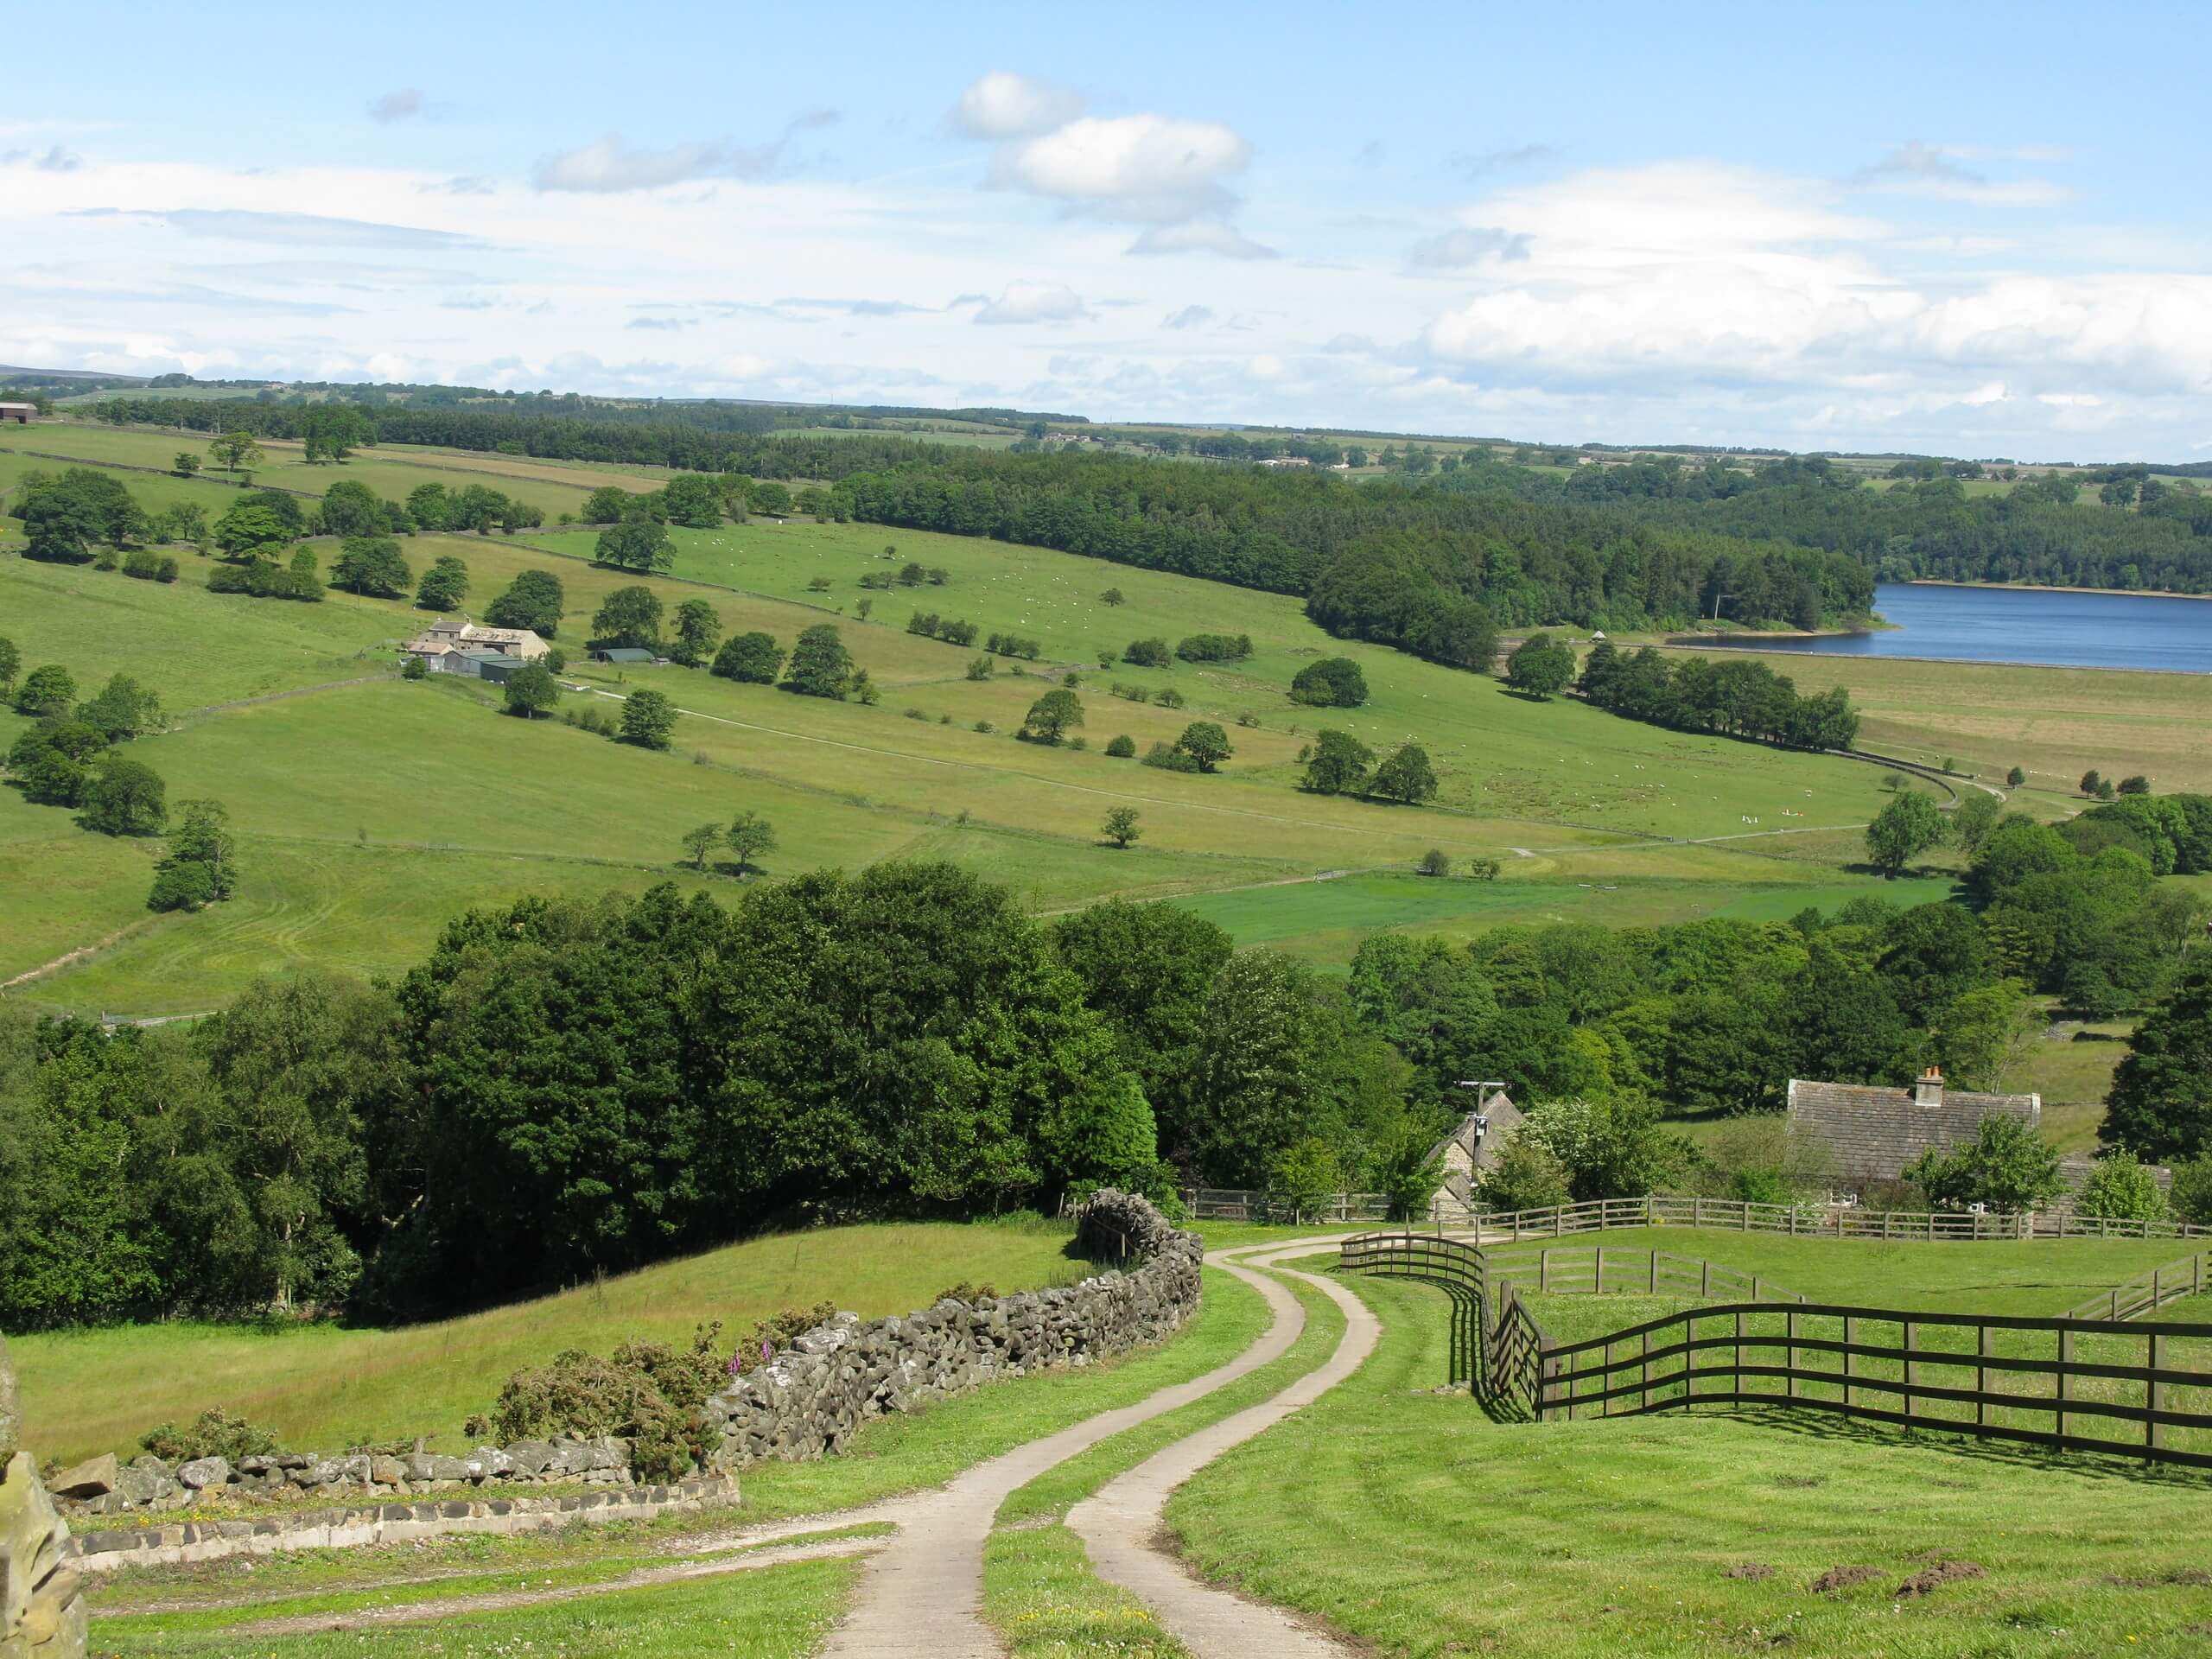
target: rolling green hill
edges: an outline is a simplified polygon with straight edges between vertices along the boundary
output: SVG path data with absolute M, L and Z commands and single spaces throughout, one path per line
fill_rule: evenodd
M 1427 849 L 1504 861 L 1505 880 L 1427 884 L 1410 922 L 1445 928 L 1592 905 L 1651 919 L 1709 913 L 1766 893 L 1788 915 L 1796 887 L 1834 899 L 1840 857 L 1882 798 L 1873 768 L 1640 727 L 1568 702 L 1528 702 L 1486 679 L 1325 639 L 1290 600 L 988 542 L 904 536 L 899 555 L 946 569 L 947 585 L 882 595 L 867 623 L 852 616 L 862 571 L 883 567 L 874 532 L 791 523 L 686 533 L 677 575 L 649 581 L 667 604 L 704 596 L 730 632 L 763 628 L 787 644 L 807 625 L 833 620 L 885 694 L 879 707 L 804 698 L 683 670 L 572 669 L 571 705 L 652 683 L 682 707 L 674 754 L 649 754 L 558 723 L 509 721 L 482 684 L 393 683 L 397 644 L 425 620 L 406 604 L 332 593 L 318 606 L 209 594 L 210 562 L 192 558 L 173 587 L 15 558 L 0 559 L 0 601 L 28 665 L 61 662 L 87 690 L 124 671 L 159 690 L 175 728 L 133 747 L 180 797 L 223 799 L 245 841 L 245 881 L 237 901 L 192 917 L 149 918 L 142 908 L 152 847 L 86 834 L 63 811 L 0 793 L 0 980 L 124 935 L 14 994 L 86 1011 L 191 1013 L 214 1005 L 257 972 L 319 961 L 373 972 L 416 957 L 454 910 L 531 890 L 708 880 L 681 866 L 682 831 L 747 808 L 767 813 L 781 836 L 769 874 L 906 855 L 944 855 L 1011 884 L 1038 908 L 1063 908 L 1108 893 L 1153 895 L 1255 887 L 1344 870 L 1406 869 Z M 405 546 L 416 569 L 448 551 L 469 563 L 478 607 L 525 567 L 552 569 L 567 586 L 562 644 L 578 644 L 605 594 L 638 579 L 587 563 L 585 536 L 414 537 Z M 1325 722 L 1384 748 L 1411 738 L 1428 747 L 1444 786 L 1437 805 L 1411 810 L 1299 791 L 1299 750 Z M 1041 639 L 1043 659 L 967 680 L 972 652 L 905 632 L 909 601 Z M 1201 630 L 1251 633 L 1256 655 L 1236 666 L 1097 671 L 1103 645 Z M 1219 776 L 1181 775 L 1106 756 L 1107 737 L 1168 742 L 1194 717 L 1223 722 L 1237 752 Z M 1323 714 L 1288 701 L 1289 677 L 1325 650 L 1360 660 L 1375 695 L 1364 709 Z M 1015 742 L 1028 703 L 1076 665 L 1086 750 Z M 1312 886 L 1272 889 L 1268 937 L 1342 932 L 1335 914 L 1297 919 Z M 1098 823 L 1117 804 L 1140 811 L 1144 837 L 1120 852 L 1101 843 Z M 1181 710 L 1111 696 L 1115 680 L 1182 693 Z M 1760 838 L 1687 848 L 1652 838 L 1748 836 Z M 1128 601 L 1109 610 L 1096 595 L 1116 583 Z M 830 594 L 808 594 L 815 572 L 833 574 Z

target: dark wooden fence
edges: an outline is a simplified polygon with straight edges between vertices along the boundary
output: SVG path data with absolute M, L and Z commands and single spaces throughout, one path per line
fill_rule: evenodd
M 2113 1319 L 1997 1316 L 1815 1304 L 1746 1302 L 1685 1311 L 1586 1340 L 1545 1346 L 1534 1414 L 1541 1421 L 1726 1406 L 1824 1413 L 1858 1421 L 2212 1468 L 2212 1324 L 2143 1325 Z
M 1424 1280 L 1444 1288 L 1453 1302 L 1449 1379 L 1469 1383 L 1496 1414 L 1516 1419 L 1536 1416 L 1542 1357 L 1557 1344 L 1522 1300 L 1527 1294 L 1634 1294 L 1705 1299 L 1732 1295 L 1802 1302 L 1803 1298 L 1763 1278 L 1678 1253 L 1600 1246 L 1485 1250 L 1466 1241 L 1409 1231 L 1357 1235 L 1340 1245 L 1340 1266 L 1346 1270 Z
M 1453 1297 L 1452 1380 L 1468 1382 L 1488 1408 L 1502 1418 L 1547 1421 L 1719 1407 L 1821 1413 L 1860 1422 L 2212 1468 L 2212 1324 L 2138 1322 L 2163 1306 L 2202 1291 L 2212 1275 L 2212 1251 L 2170 1263 L 2086 1305 L 2102 1312 L 2045 1319 L 1814 1304 L 1763 1279 L 1673 1253 L 1599 1247 L 1481 1248 L 1465 1240 L 1404 1231 L 1354 1236 L 1340 1247 L 1344 1269 L 1427 1280 Z M 1527 1294 L 1624 1293 L 1739 1300 L 1683 1310 L 1587 1339 L 1561 1343 L 1548 1333 L 1522 1300 Z

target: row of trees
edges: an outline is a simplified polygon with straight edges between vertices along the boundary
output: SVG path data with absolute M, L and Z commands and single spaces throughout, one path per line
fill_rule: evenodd
M 1755 659 L 1689 655 L 1671 658 L 1649 645 L 1632 653 L 1620 652 L 1609 641 L 1599 641 L 1584 661 L 1579 682 L 1580 693 L 1592 705 L 1625 717 L 1675 728 L 1814 750 L 1847 749 L 1856 741 L 1860 718 L 1840 686 L 1808 696 L 1798 694 L 1792 681 Z M 1547 654 L 1543 683 L 1548 690 L 1558 690 L 1555 663 Z

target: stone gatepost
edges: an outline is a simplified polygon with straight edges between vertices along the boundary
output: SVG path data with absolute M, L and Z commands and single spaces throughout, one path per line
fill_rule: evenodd
M 20 1446 L 20 1408 L 3 1338 L 0 1339 L 0 1659 L 81 1659 L 86 1649 L 86 1621 L 74 1548 L 41 1481 L 34 1458 Z

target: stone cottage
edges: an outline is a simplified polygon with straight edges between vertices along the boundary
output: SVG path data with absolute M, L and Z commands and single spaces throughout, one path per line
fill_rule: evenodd
M 1450 1224 L 1468 1223 L 1473 1218 L 1479 1176 L 1495 1162 L 1507 1139 L 1523 1122 L 1523 1116 L 1501 1089 L 1484 1096 L 1450 1134 L 1430 1150 L 1430 1159 L 1442 1160 L 1444 1179 L 1431 1201 L 1431 1219 Z
M 2039 1094 L 1986 1093 L 1948 1088 L 1939 1069 L 1931 1065 L 1908 1087 L 1866 1085 L 1791 1079 L 1787 1089 L 1787 1131 L 1796 1151 L 1825 1163 L 1832 1185 L 1842 1191 L 1862 1191 L 1876 1183 L 1897 1181 L 1926 1152 L 1945 1150 L 1974 1140 L 1983 1117 L 1996 1113 L 2018 1117 L 2031 1130 L 2040 1127 L 2042 1103 Z

